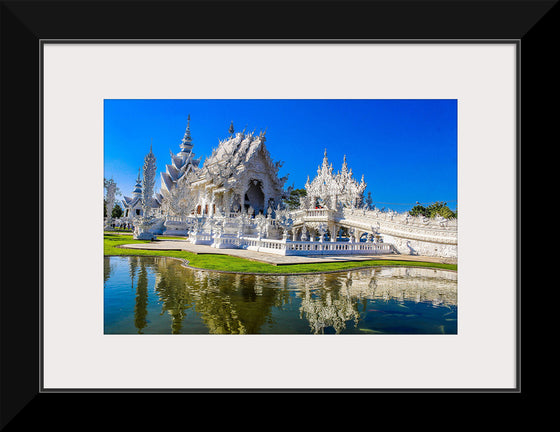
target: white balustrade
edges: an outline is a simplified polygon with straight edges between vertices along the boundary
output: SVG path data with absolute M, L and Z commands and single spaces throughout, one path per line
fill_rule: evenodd
M 233 236 L 225 234 L 213 236 L 205 233 L 191 234 L 190 241 L 196 244 L 205 244 L 217 248 L 240 248 L 254 251 L 271 253 L 281 255 L 344 255 L 359 254 L 366 255 L 390 254 L 394 253 L 394 249 L 391 244 L 383 243 L 361 242 L 329 242 L 307 241 L 293 241 L 286 239 L 279 240 L 262 238 L 251 236 Z
M 339 254 L 343 255 L 360 254 L 389 254 L 393 253 L 393 247 L 391 244 L 383 243 L 361 242 L 354 243 L 350 242 L 325 242 L 295 241 L 286 244 L 286 255 L 334 255 Z
M 212 244 L 214 239 L 213 239 L 211 234 L 207 233 L 195 233 L 189 235 L 189 241 L 194 244 L 212 245 L 210 244 Z

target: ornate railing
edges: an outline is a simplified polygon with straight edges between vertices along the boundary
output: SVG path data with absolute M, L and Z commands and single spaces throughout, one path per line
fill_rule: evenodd
M 170 224 L 177 225 L 184 224 L 187 218 L 175 216 L 168 216 L 167 215 L 165 224 Z
M 395 253 L 392 244 L 367 242 L 331 242 L 309 241 L 293 241 L 286 239 L 279 240 L 262 238 L 250 236 L 233 237 L 225 236 L 217 237 L 214 237 L 212 246 L 220 248 L 241 248 L 254 251 L 264 252 L 282 255 L 338 255 L 361 254 L 390 254 Z
M 290 242 L 286 244 L 286 255 L 296 255 L 300 254 L 311 255 L 317 254 L 324 255 L 331 255 L 342 254 L 346 255 L 353 254 L 389 254 L 394 253 L 394 249 L 391 244 L 366 242 L 353 243 L 349 242 L 319 242 L 297 241 L 295 242 Z
M 340 212 L 342 217 L 349 218 L 360 218 L 382 222 L 386 222 L 429 229 L 448 230 L 457 230 L 457 219 L 446 219 L 441 217 L 429 218 L 422 216 L 411 216 L 406 213 L 388 212 L 382 212 L 378 210 L 356 209 L 345 209 Z

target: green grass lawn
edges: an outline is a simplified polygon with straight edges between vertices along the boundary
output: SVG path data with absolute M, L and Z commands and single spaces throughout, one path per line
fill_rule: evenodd
M 181 258 L 188 260 L 190 266 L 203 269 L 218 270 L 237 272 L 260 273 L 295 273 L 318 272 L 342 270 L 347 270 L 360 267 L 379 266 L 398 266 L 421 267 L 439 268 L 451 270 L 457 270 L 457 264 L 449 264 L 395 260 L 382 260 L 352 261 L 332 263 L 318 263 L 275 266 L 270 264 L 253 261 L 233 256 L 217 254 L 203 254 L 199 255 L 184 251 L 163 251 L 126 249 L 115 247 L 124 244 L 133 244 L 150 243 L 150 240 L 134 240 L 131 235 L 104 234 L 104 255 L 135 256 L 159 256 Z M 174 237 L 159 237 L 163 239 Z

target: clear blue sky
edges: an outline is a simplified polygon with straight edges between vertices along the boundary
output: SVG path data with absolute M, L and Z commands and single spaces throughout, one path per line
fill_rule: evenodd
M 437 201 L 446 201 L 451 209 L 456 210 L 457 203 L 457 100 L 104 100 L 104 176 L 115 180 L 122 194 L 130 196 L 138 173 L 152 141 L 158 169 L 155 191 L 160 189 L 160 173 L 170 161 L 170 150 L 177 153 L 187 125 L 187 116 L 191 114 L 191 133 L 196 157 L 208 157 L 221 139 L 228 138 L 228 129 L 232 120 L 236 130 L 256 131 L 267 130 L 267 147 L 274 161 L 285 161 L 279 176 L 289 175 L 286 187 L 303 188 L 308 175 L 312 180 L 322 160 L 325 147 L 335 172 L 341 168 L 344 154 L 357 180 L 363 175 L 375 205 L 401 212 L 410 209 L 416 201 L 427 204 Z

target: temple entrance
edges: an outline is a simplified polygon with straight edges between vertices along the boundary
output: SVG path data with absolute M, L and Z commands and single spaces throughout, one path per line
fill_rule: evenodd
M 245 200 L 244 205 L 246 210 L 251 206 L 254 210 L 256 215 L 261 212 L 265 213 L 264 204 L 264 194 L 262 190 L 262 182 L 258 180 L 250 180 L 249 187 L 245 195 Z

